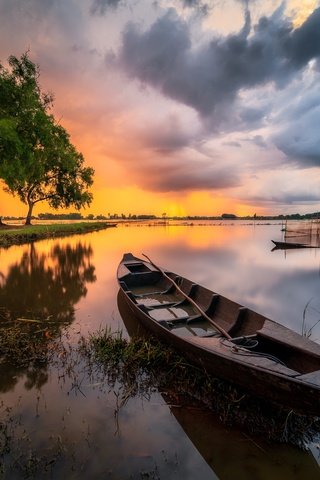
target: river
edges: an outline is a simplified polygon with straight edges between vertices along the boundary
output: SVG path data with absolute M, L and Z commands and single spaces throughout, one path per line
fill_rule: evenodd
M 122 387 L 117 380 L 107 384 L 81 370 L 83 365 L 73 365 L 77 378 L 56 364 L 16 367 L 1 363 L 0 368 L 0 425 L 7 423 L 8 451 L 0 456 L 0 478 L 55 478 L 170 479 L 270 480 L 320 479 L 320 449 L 316 440 L 306 452 L 287 445 L 271 444 L 260 438 L 255 438 L 237 429 L 224 426 L 214 414 L 198 405 L 179 404 L 177 399 L 168 398 L 154 389 L 146 395 L 131 396 L 121 403 Z M 124 252 L 131 252 L 137 256 L 145 253 L 157 264 L 167 268 L 257 311 L 301 333 L 302 329 L 316 341 L 320 342 L 320 249 L 272 250 L 271 239 L 281 240 L 282 232 L 280 222 L 224 222 L 202 221 L 187 225 L 178 222 L 156 226 L 146 224 L 120 224 L 114 228 L 79 236 L 40 241 L 33 244 L 0 249 L 0 326 L 4 328 L 18 317 L 21 322 L 36 318 L 47 324 L 44 333 L 48 337 L 60 338 L 65 346 L 76 346 L 81 335 L 86 336 L 107 326 L 115 331 L 122 330 L 125 337 L 129 336 L 118 308 L 116 270 Z

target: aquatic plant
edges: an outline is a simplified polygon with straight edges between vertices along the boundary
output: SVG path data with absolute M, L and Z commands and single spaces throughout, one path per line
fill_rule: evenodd
M 317 312 L 316 313 L 318 317 L 320 314 L 319 310 L 315 308 L 316 307 L 311 307 L 311 301 L 312 303 L 313 298 L 310 298 L 308 302 L 306 304 L 303 311 L 302 320 L 302 326 L 301 331 L 302 329 L 302 335 L 308 338 L 310 338 L 312 334 L 314 329 L 320 322 L 320 318 L 315 321 L 311 327 L 307 324 L 307 312 L 312 308 L 313 312 Z

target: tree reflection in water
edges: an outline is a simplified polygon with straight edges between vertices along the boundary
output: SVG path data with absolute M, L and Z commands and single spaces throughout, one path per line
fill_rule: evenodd
M 58 336 L 62 326 L 72 323 L 75 317 L 75 306 L 87 293 L 87 283 L 96 282 L 95 267 L 91 264 L 92 250 L 91 246 L 79 242 L 75 245 L 69 244 L 65 245 L 55 244 L 49 253 L 38 253 L 35 245 L 31 244 L 23 254 L 20 261 L 10 266 L 6 276 L 0 271 L 0 327 L 5 341 L 0 344 L 0 391 L 5 392 L 13 389 L 19 378 L 25 375 L 26 380 L 24 385 L 26 389 L 39 388 L 47 382 L 47 352 L 50 341 Z M 13 333 L 8 329 L 14 327 Z
M 71 323 L 74 319 L 74 306 L 82 297 L 86 296 L 87 290 L 86 284 L 96 282 L 95 268 L 90 262 L 92 254 L 92 248 L 79 242 L 75 246 L 55 244 L 49 254 L 37 252 L 35 245 L 31 243 L 29 252 L 24 252 L 20 262 L 11 266 L 6 277 L 2 274 L 0 278 L 0 305 L 6 312 L 7 319 L 14 320 L 19 317 L 35 318 L 43 320 L 48 319 L 56 322 Z

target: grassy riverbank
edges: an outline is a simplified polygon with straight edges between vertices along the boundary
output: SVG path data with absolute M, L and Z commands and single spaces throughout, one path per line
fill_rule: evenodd
M 0 225 L 0 247 L 8 247 L 12 245 L 17 245 L 27 243 L 46 238 L 54 238 L 78 234 L 82 234 L 100 230 L 112 227 L 116 225 L 106 222 L 82 222 L 78 223 L 37 225 L 22 226 L 6 225 Z

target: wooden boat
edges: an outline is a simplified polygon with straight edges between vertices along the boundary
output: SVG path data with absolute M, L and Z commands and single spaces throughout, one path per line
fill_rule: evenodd
M 214 389 L 211 400 L 205 395 L 199 394 L 198 381 L 193 385 L 189 383 L 187 391 L 189 395 L 185 395 L 185 391 L 178 393 L 171 382 L 163 384 L 161 379 L 159 392 L 191 441 L 208 464 L 221 479 L 226 477 L 221 468 L 223 464 L 219 459 L 226 458 L 222 451 L 232 444 L 233 457 L 231 462 L 239 462 L 234 471 L 241 472 L 241 461 L 243 467 L 243 454 L 248 451 L 248 443 L 240 453 L 239 442 L 243 444 L 244 432 L 250 432 L 250 438 L 255 441 L 249 443 L 255 448 L 254 460 L 255 470 L 262 460 L 257 458 L 260 452 L 265 456 L 270 444 L 270 439 L 280 442 L 285 442 L 302 447 L 317 439 L 315 427 L 318 421 L 317 417 L 310 419 L 310 417 L 302 418 L 298 415 L 291 419 L 288 431 L 285 424 L 277 425 L 270 426 L 270 421 L 274 416 L 284 417 L 274 406 L 267 402 L 252 409 L 253 402 L 237 402 L 236 414 L 230 421 L 227 414 L 229 406 L 228 395 L 225 389 Z M 129 308 L 124 291 L 120 288 L 117 295 L 117 306 L 126 330 L 130 338 L 147 338 L 151 335 Z M 298 463 L 303 462 L 303 467 L 300 471 L 309 471 L 305 478 L 319 479 L 320 465 L 304 452 Z M 297 457 L 294 456 L 295 468 L 297 465 Z M 211 415 L 207 408 L 215 410 Z M 256 440 L 262 448 L 256 448 Z M 230 389 L 230 395 L 234 395 L 234 390 Z M 179 414 L 180 412 L 183 418 L 182 422 Z M 293 477 L 288 473 L 288 479 Z M 242 398 L 240 391 L 238 398 Z M 286 464 L 289 468 L 289 464 L 287 459 Z M 263 443 L 265 438 L 268 443 Z M 273 430 L 275 434 L 269 434 Z M 238 447 L 234 449 L 238 441 Z M 299 454 L 298 448 L 295 453 Z M 217 440 L 216 445 L 213 438 Z M 227 427 L 222 425 L 227 423 Z
M 287 249 L 306 248 L 311 247 L 311 246 L 306 244 L 300 243 L 286 242 L 285 240 L 284 242 L 271 240 L 272 242 L 275 246 L 274 248 L 277 249 Z
M 117 272 L 118 281 L 126 302 L 131 311 L 142 324 L 146 328 L 161 340 L 176 348 L 193 362 L 220 378 L 236 383 L 256 395 L 281 405 L 287 409 L 314 416 L 320 416 L 320 345 L 261 315 L 170 271 L 163 270 L 151 262 L 134 257 L 131 253 L 126 253 L 120 263 Z

